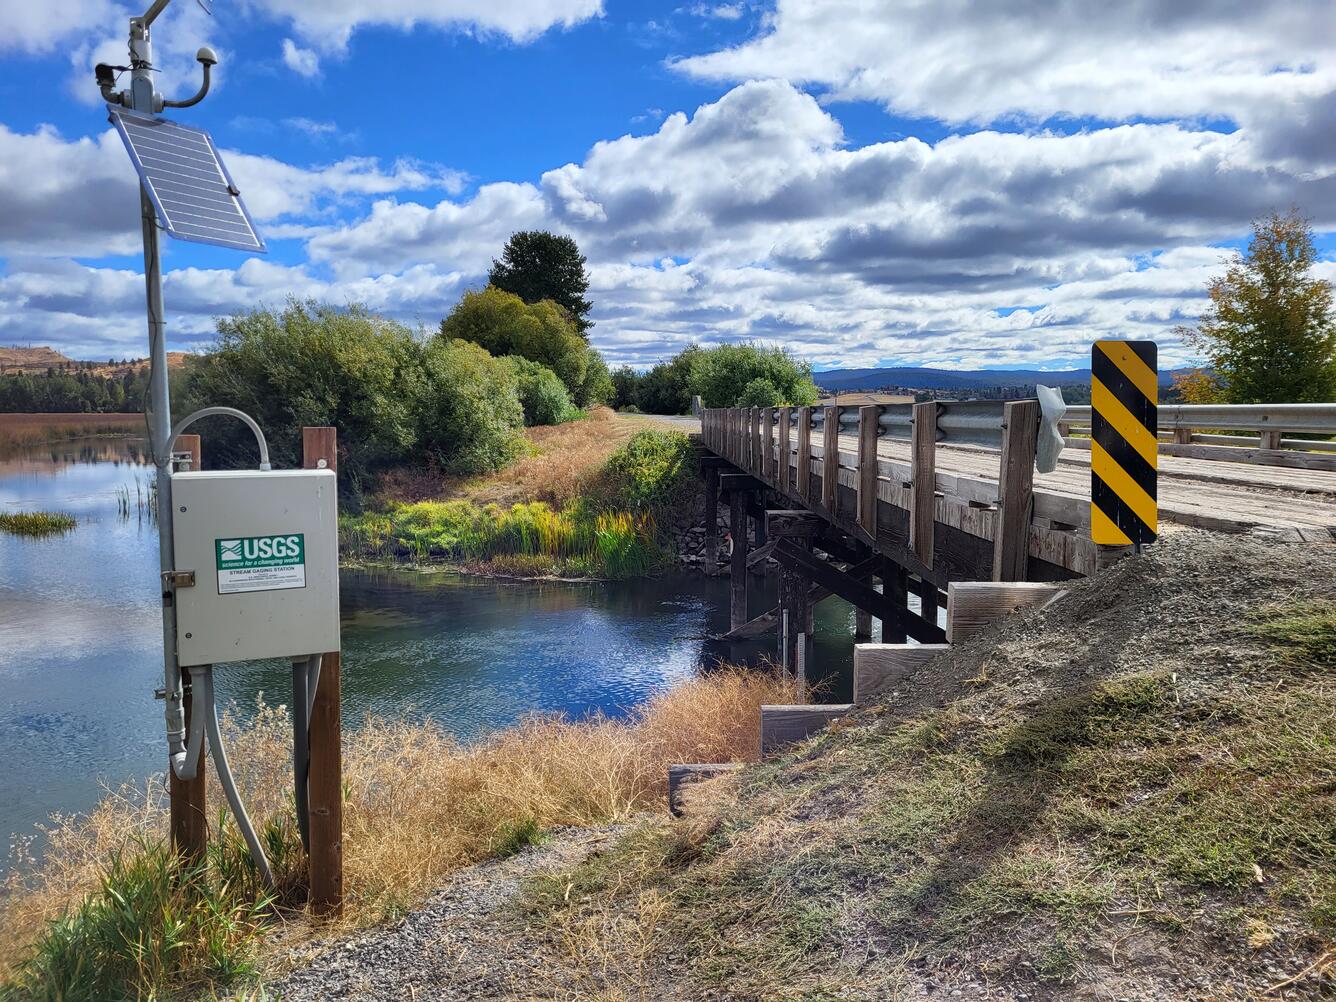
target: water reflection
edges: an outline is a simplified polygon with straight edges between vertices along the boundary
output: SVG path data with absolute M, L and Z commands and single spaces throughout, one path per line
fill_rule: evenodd
M 118 518 L 116 492 L 151 471 L 142 441 L 102 439 L 0 455 L 0 507 L 40 507 L 73 512 L 79 528 L 63 536 L 32 540 L 0 534 L 0 810 L 0 837 L 27 830 L 54 811 L 86 810 L 100 795 L 99 779 L 117 783 L 163 767 L 162 707 L 151 695 L 161 681 L 156 534 L 150 522 Z M 621 584 L 487 581 L 434 572 L 348 569 L 341 575 L 345 717 L 351 727 L 366 714 L 430 716 L 463 740 L 473 739 L 531 712 L 618 714 L 718 661 L 754 659 L 770 644 L 720 645 L 707 638 L 727 628 L 727 581 L 686 576 Z M 830 699 L 848 698 L 850 609 L 829 600 L 818 606 L 817 662 L 831 675 Z M 285 663 L 253 662 L 218 669 L 219 693 L 247 710 L 261 691 L 276 703 L 289 701 L 291 671 Z M 761 585 L 753 597 L 753 614 L 773 605 L 773 590 Z

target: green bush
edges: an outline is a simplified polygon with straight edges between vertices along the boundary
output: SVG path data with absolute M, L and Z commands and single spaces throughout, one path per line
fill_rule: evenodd
M 587 361 L 586 374 L 581 386 L 580 392 L 576 396 L 576 402 L 581 408 L 610 404 L 616 396 L 616 389 L 605 361 L 597 351 L 591 348 L 587 351 Z
M 663 432 L 647 430 L 637 433 L 609 458 L 603 469 L 604 501 L 609 507 L 636 512 L 664 512 L 675 505 L 689 486 L 691 478 L 691 446 L 689 438 L 680 432 Z
M 769 379 L 765 377 L 756 377 L 746 384 L 741 395 L 738 400 L 738 406 L 745 407 L 777 407 L 786 404 L 786 400 L 777 386 Z
M 546 366 L 556 373 L 574 400 L 580 403 L 589 363 L 590 350 L 575 324 L 563 308 L 549 300 L 527 305 L 519 296 L 489 286 L 479 292 L 467 292 L 440 325 L 441 338 L 465 340 L 479 345 L 495 356 L 517 355 Z
M 813 404 L 818 396 L 809 364 L 797 360 L 785 349 L 778 347 L 767 348 L 754 342 L 721 346 L 699 353 L 692 359 L 687 383 L 690 393 L 701 396 L 703 405 L 708 408 L 743 406 L 744 395 L 756 383 L 756 392 L 769 392 L 760 384 L 767 381 L 775 392 L 767 406 L 785 405 L 804 406 Z
M 524 414 L 511 366 L 495 358 L 477 344 L 466 341 L 437 338 L 431 341 L 423 353 L 424 384 L 418 395 L 418 415 L 421 441 L 443 471 L 450 473 L 476 473 L 494 470 L 515 459 L 522 445 L 517 431 L 523 424 Z
M 511 368 L 524 414 L 524 422 L 526 426 L 559 424 L 572 419 L 576 413 L 572 400 L 564 385 L 552 370 L 543 365 L 518 356 L 506 356 L 500 360 Z
M 672 359 L 655 365 L 636 381 L 633 392 L 633 402 L 643 413 L 658 414 L 687 414 L 690 410 L 692 392 L 689 383 L 693 366 L 704 354 L 704 350 L 694 345 L 685 349 Z
M 189 362 L 182 396 L 175 410 L 178 418 L 204 406 L 223 405 L 239 408 L 254 417 L 265 433 L 275 468 L 301 466 L 301 427 L 331 425 L 339 430 L 340 474 L 357 483 L 372 470 L 403 458 L 419 440 L 415 402 L 422 388 L 422 348 L 409 329 L 357 306 L 341 309 L 311 302 L 291 301 L 281 313 L 259 308 L 218 321 L 218 339 L 210 353 Z M 257 455 L 252 434 L 236 420 L 217 417 L 190 429 L 201 432 L 208 466 L 252 465 Z

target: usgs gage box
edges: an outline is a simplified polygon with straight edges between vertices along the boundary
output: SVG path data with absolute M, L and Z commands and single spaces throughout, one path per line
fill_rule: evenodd
M 176 587 L 178 660 L 184 666 L 325 653 L 340 649 L 336 476 L 331 470 L 287 470 L 283 471 L 206 471 L 177 473 L 172 476 L 174 554 L 177 572 L 194 571 L 194 586 Z

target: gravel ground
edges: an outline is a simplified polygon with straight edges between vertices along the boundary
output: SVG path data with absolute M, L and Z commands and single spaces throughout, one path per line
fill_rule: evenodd
M 564 995 L 551 970 L 542 961 L 544 943 L 508 910 L 525 876 L 573 865 L 615 838 L 621 827 L 600 829 L 570 829 L 556 833 L 542 845 L 505 860 L 492 861 L 460 871 L 435 896 L 397 925 L 316 949 L 316 957 L 268 989 L 283 1002 L 331 1000 L 395 1000 L 507 1000 L 552 998 Z

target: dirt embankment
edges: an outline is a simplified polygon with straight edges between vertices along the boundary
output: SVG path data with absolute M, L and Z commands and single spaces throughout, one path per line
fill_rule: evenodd
M 317 960 L 289 983 L 284 998 L 430 998 L 731 999 L 1224 1000 L 1329 998 L 1336 970 L 1336 546 L 1285 544 L 1186 532 L 1071 588 L 1065 599 L 958 646 L 913 677 L 887 703 L 866 709 L 783 757 L 700 787 L 687 820 L 653 816 L 612 836 L 563 835 L 550 853 L 510 863 L 500 892 L 477 906 L 476 871 L 444 891 L 476 902 L 445 925 L 419 917 Z

